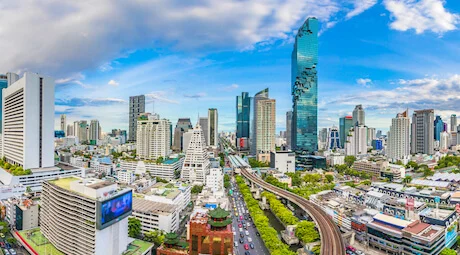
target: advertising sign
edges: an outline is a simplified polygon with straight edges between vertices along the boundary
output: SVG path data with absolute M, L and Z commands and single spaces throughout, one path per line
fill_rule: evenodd
M 126 217 L 130 215 L 132 211 L 132 191 L 130 191 L 101 202 L 98 202 L 97 213 L 98 214 L 97 221 L 97 228 L 101 230 Z

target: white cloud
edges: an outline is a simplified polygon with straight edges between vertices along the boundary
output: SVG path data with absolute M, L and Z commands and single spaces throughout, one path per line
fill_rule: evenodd
M 174 104 L 179 104 L 179 102 L 175 100 L 171 99 L 168 98 L 168 96 L 169 92 L 165 91 L 153 91 L 153 92 L 146 94 L 145 95 L 147 99 L 147 102 L 159 101 L 162 102 Z
M 239 85 L 237 84 L 231 84 L 231 85 L 223 87 L 222 89 L 221 87 L 221 90 L 226 91 L 231 91 L 235 90 L 239 88 Z
M 108 85 L 114 86 L 115 87 L 119 85 L 119 83 L 114 80 L 110 80 L 108 83 Z
M 368 9 L 374 6 L 377 2 L 377 0 L 354 0 L 354 4 L 353 2 L 354 7 L 351 11 L 346 14 L 346 19 L 349 19 L 362 13 Z
M 230 0 L 217 1 L 213 0 L 192 1 L 185 4 L 183 0 L 158 1 L 132 0 L 126 1 L 99 0 L 63 1 L 46 0 L 42 1 L 28 0 L 18 0 L 13 3 L 1 4 L 2 9 L 0 33 L 0 49 L 9 49 L 3 52 L 0 67 L 3 73 L 10 70 L 23 72 L 27 70 L 34 71 L 41 70 L 47 74 L 57 78 L 66 77 L 70 74 L 97 68 L 101 71 L 111 71 L 113 59 L 124 56 L 137 49 L 170 46 L 183 51 L 192 51 L 201 50 L 205 51 L 247 49 L 257 45 L 271 44 L 277 40 L 288 40 L 293 33 L 307 17 L 314 16 L 326 23 L 335 19 L 339 15 L 350 9 L 351 3 L 340 0 L 254 0 L 250 1 Z M 359 6 L 354 5 L 357 11 Z
M 445 1 L 441 0 L 384 0 L 384 4 L 387 10 L 391 12 L 391 17 L 393 20 L 390 26 L 393 30 L 406 31 L 412 29 L 418 34 L 428 31 L 440 34 L 457 29 L 456 25 L 460 22 L 460 14 L 452 13 L 445 9 L 444 6 Z
M 370 87 L 372 83 L 372 80 L 368 78 L 360 78 L 356 80 L 357 84 L 358 84 L 364 87 Z

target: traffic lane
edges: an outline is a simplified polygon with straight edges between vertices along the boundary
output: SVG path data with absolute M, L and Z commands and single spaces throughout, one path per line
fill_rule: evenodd
M 253 222 L 249 220 L 245 220 L 245 223 L 250 222 L 250 227 L 248 227 L 249 236 L 244 235 L 246 230 L 243 226 L 244 241 L 246 241 L 242 244 L 239 243 L 239 237 L 240 239 L 238 223 L 239 225 L 240 221 L 239 223 L 236 217 L 233 223 L 235 229 L 237 234 L 236 239 L 238 242 L 238 246 L 237 250 L 240 255 L 244 255 L 245 251 L 244 244 L 249 244 L 248 237 L 250 237 L 254 246 L 254 249 L 249 248 L 250 255 L 262 255 L 269 254 L 269 252 L 262 240 L 261 237 L 256 235 L 257 230 L 255 227 Z M 235 199 L 235 202 L 239 216 L 243 214 L 243 218 L 247 211 L 248 211 L 245 203 L 243 199 Z M 238 195 L 240 194 L 238 189 Z

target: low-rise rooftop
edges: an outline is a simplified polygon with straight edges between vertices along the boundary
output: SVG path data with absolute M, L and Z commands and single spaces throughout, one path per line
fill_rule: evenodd
M 174 212 L 176 208 L 174 205 L 170 204 L 163 203 L 146 200 L 144 199 L 134 198 L 133 201 L 133 211 L 136 211 L 144 213 L 148 213 L 152 212 L 169 214 Z

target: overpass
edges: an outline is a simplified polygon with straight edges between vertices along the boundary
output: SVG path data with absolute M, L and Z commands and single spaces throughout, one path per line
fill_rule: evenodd
M 345 244 L 340 231 L 331 218 L 318 206 L 306 199 L 290 192 L 267 183 L 255 175 L 246 168 L 241 168 L 241 174 L 250 181 L 266 190 L 286 199 L 298 205 L 300 208 L 304 210 L 311 216 L 319 230 L 321 241 L 321 255 L 345 255 Z

